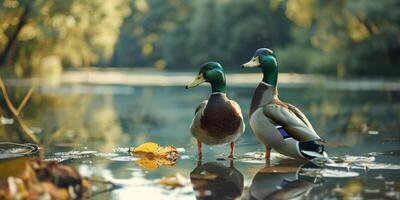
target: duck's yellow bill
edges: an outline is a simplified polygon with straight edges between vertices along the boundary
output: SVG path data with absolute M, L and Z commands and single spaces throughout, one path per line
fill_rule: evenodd
M 189 88 L 191 88 L 195 87 L 206 81 L 203 77 L 202 73 L 198 75 L 193 82 L 192 82 L 187 85 L 186 86 L 187 90 Z

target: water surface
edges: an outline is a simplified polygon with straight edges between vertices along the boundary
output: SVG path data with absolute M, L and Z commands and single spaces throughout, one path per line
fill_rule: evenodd
M 320 169 L 303 162 L 295 160 L 273 153 L 271 162 L 267 165 L 262 158 L 264 146 L 256 140 L 247 123 L 246 133 L 237 141 L 237 159 L 232 162 L 226 159 L 229 152 L 229 145 L 213 147 L 204 146 L 203 163 L 197 162 L 196 153 L 197 147 L 189 132 L 189 127 L 197 104 L 209 96 L 209 87 L 203 87 L 187 90 L 182 87 L 133 86 L 80 84 L 75 86 L 66 84 L 56 87 L 36 87 L 31 100 L 22 112 L 22 119 L 35 131 L 45 144 L 45 159 L 56 159 L 65 164 L 76 166 L 82 174 L 96 178 L 110 180 L 119 187 L 112 188 L 108 185 L 94 184 L 94 199 L 172 199 L 227 199 L 237 198 L 248 199 L 280 198 L 285 199 L 297 197 L 308 199 L 400 199 L 399 153 L 400 149 L 400 92 L 394 91 L 326 89 L 318 86 L 307 86 L 283 85 L 280 89 L 280 98 L 297 106 L 306 114 L 320 136 L 331 143 L 327 150 L 337 163 Z M 135 146 L 148 141 L 156 142 L 162 145 L 173 145 L 180 148 L 182 158 L 173 166 L 162 166 L 152 169 L 144 169 L 137 160 L 126 152 L 128 147 Z M 250 87 L 228 87 L 228 96 L 236 101 L 241 105 L 246 122 L 249 105 L 254 88 Z M 175 176 L 178 172 L 184 180 L 184 186 L 174 189 L 169 189 L 155 183 L 164 176 Z M 18 141 L 18 134 L 13 133 L 9 124 L 0 127 L 0 141 Z M 23 87 L 11 87 L 10 91 L 14 100 L 19 100 L 28 89 Z M 7 116 L 6 112 L 2 111 L 3 115 Z

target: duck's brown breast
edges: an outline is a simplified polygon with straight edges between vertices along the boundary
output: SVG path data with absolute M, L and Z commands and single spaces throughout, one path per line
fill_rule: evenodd
M 224 94 L 212 94 L 203 113 L 201 120 L 201 128 L 207 131 L 209 135 L 213 137 L 218 139 L 222 139 L 228 136 L 236 133 L 239 127 L 242 122 L 242 118 L 240 113 L 238 113 L 232 105 Z

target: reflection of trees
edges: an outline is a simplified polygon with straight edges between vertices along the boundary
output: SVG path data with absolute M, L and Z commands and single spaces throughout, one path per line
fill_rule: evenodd
M 36 131 L 44 146 L 57 144 L 87 146 L 93 145 L 97 142 L 102 144 L 100 149 L 109 150 L 115 147 L 117 142 L 122 141 L 124 137 L 121 130 L 116 112 L 113 105 L 113 99 L 112 95 L 97 96 L 89 95 L 69 95 L 37 94 L 34 93 L 25 110 L 21 113 L 24 117 L 25 121 L 20 120 L 19 115 L 13 115 L 15 120 L 19 127 L 1 126 L 2 130 L 0 136 L 6 140 L 23 140 L 23 138 L 9 137 L 14 135 L 16 131 L 19 132 L 21 127 L 25 127 L 29 134 L 34 134 L 32 130 Z M 17 88 L 11 91 L 15 97 L 22 93 L 26 92 Z M 15 107 L 11 113 L 21 110 Z M 3 115 L 7 110 L 1 109 Z M 22 104 L 27 102 L 25 97 Z M 28 94 L 32 94 L 31 90 Z M 23 128 L 22 132 L 26 131 Z
M 37 115 L 38 121 L 42 127 L 44 137 L 48 139 L 47 142 L 55 143 L 78 144 L 84 146 L 90 146 L 97 142 L 101 143 L 100 150 L 109 150 L 115 147 L 118 142 L 123 140 L 122 130 L 120 128 L 116 113 L 113 106 L 113 97 L 110 95 L 101 96 L 83 95 L 56 96 L 52 95 L 41 95 L 35 97 L 34 100 L 42 108 L 39 115 Z M 56 130 L 58 130 L 56 137 L 51 135 Z
M 310 113 L 310 118 L 318 133 L 323 137 L 336 137 L 337 142 L 345 142 L 341 144 L 353 145 L 359 142 L 368 135 L 369 131 L 377 131 L 380 133 L 393 133 L 400 128 L 400 113 L 393 111 L 400 108 L 400 104 L 385 97 L 395 92 L 386 91 L 349 91 L 343 90 L 339 91 L 330 89 L 321 91 L 318 88 L 310 89 L 310 95 L 303 101 L 307 101 L 304 107 L 304 111 Z

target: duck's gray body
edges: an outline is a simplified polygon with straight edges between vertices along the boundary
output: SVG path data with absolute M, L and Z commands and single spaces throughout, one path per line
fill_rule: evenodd
M 265 83 L 261 82 L 255 90 L 250 108 L 249 119 L 250 126 L 257 138 L 265 144 L 270 146 L 278 152 L 285 155 L 295 158 L 310 159 L 316 156 L 310 156 L 304 153 L 311 152 L 309 151 L 305 151 L 304 146 L 309 144 L 305 143 L 322 139 L 316 133 L 308 120 L 301 111 L 294 106 L 283 102 L 279 100 L 276 87 Z M 324 157 L 327 155 L 323 152 L 314 152 Z M 301 142 L 305 142 L 302 145 Z

